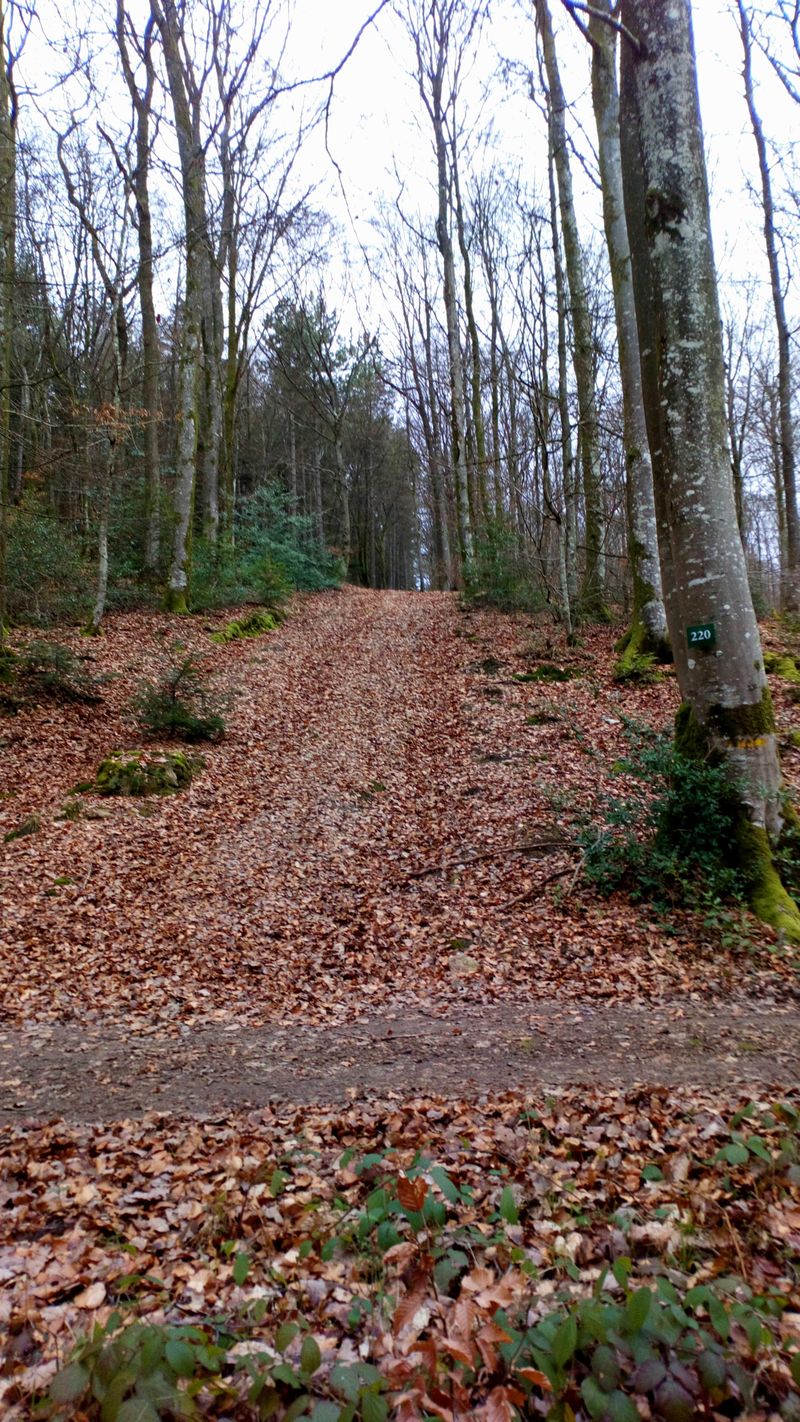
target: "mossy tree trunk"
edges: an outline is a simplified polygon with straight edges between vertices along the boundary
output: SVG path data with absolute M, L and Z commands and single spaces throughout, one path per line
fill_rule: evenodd
M 652 457 L 660 536 L 669 550 L 670 581 L 665 578 L 667 618 L 685 710 L 678 721 L 678 740 L 684 750 L 709 750 L 720 757 L 741 789 L 743 805 L 740 856 L 751 877 L 753 905 L 759 915 L 800 942 L 800 914 L 774 873 L 769 844 L 782 830 L 781 774 L 771 705 L 737 520 L 727 439 L 723 356 L 689 0 L 654 6 L 651 0 L 622 0 L 621 19 L 629 35 L 622 47 L 621 85 L 624 193 L 631 248 L 647 426 Z M 690 645 L 690 627 L 712 625 L 707 644 Z
M 565 118 L 567 105 L 560 76 L 551 17 L 546 0 L 535 0 L 535 12 L 547 82 L 550 141 L 556 173 L 573 336 L 573 361 L 579 409 L 579 439 L 584 498 L 585 566 L 582 594 L 583 609 L 588 616 L 606 620 L 605 591 L 606 571 L 605 540 L 606 534 L 600 456 L 599 429 L 595 383 L 594 343 L 574 201 Z
M 13 332 L 13 301 L 16 254 L 16 105 L 5 34 L 5 5 L 0 1 L 0 650 L 3 646 L 6 618 L 6 536 L 10 490 L 10 396 Z
M 619 118 L 619 100 L 616 75 L 616 32 L 599 14 L 611 15 L 613 0 L 598 0 L 587 27 L 592 46 L 592 96 L 597 133 L 604 220 L 614 301 L 623 407 L 623 435 L 625 452 L 629 558 L 633 585 L 631 625 L 625 641 L 622 664 L 644 653 L 664 659 L 668 656 L 666 616 L 663 600 L 652 470 L 642 392 L 640 362 L 629 245 L 623 195 Z

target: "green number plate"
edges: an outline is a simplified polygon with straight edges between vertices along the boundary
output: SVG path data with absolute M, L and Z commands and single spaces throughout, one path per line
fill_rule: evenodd
M 687 628 L 687 638 L 688 646 L 693 649 L 708 649 L 716 646 L 716 632 L 714 623 L 692 625 Z

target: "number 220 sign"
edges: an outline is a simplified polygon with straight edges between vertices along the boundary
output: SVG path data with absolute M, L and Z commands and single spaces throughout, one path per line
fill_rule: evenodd
M 716 645 L 716 632 L 714 623 L 692 625 L 687 628 L 687 638 L 688 646 L 692 649 L 706 650 Z

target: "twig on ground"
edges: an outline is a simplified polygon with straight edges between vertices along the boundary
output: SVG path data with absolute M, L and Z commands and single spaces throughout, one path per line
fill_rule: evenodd
M 542 889 L 551 882 L 564 877 L 573 866 L 568 865 L 553 872 L 542 879 L 528 889 L 498 906 L 498 913 L 503 913 L 509 911 L 525 902 L 537 897 Z M 573 879 L 573 887 L 576 876 L 577 872 Z
M 527 853 L 549 848 L 571 848 L 569 841 L 561 839 L 552 840 L 531 841 L 523 844 L 503 846 L 471 855 L 424 866 L 407 872 L 398 880 L 394 881 L 394 886 L 415 879 L 434 874 L 444 873 L 453 868 L 466 867 L 476 863 L 517 853 Z

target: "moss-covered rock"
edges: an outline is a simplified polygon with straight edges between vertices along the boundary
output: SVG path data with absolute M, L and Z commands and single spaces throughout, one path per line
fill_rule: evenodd
M 4 835 L 4 842 L 7 843 L 39 832 L 41 828 L 41 817 L 37 814 L 32 814 L 24 819 L 13 829 Z
M 533 671 L 515 675 L 514 680 L 521 683 L 560 683 L 567 682 L 575 678 L 579 673 L 546 662 Z
M 800 686 L 800 670 L 794 657 L 787 654 L 765 653 L 763 659 L 765 672 L 775 675 L 795 685 Z
M 212 641 L 223 644 L 242 639 L 258 637 L 274 630 L 284 618 L 278 609 L 261 609 L 256 609 L 239 619 L 231 621 L 212 635 Z
M 186 787 L 204 766 L 202 757 L 175 750 L 153 750 L 135 749 L 114 752 L 100 763 L 92 788 L 97 794 L 133 796 L 174 793 Z

